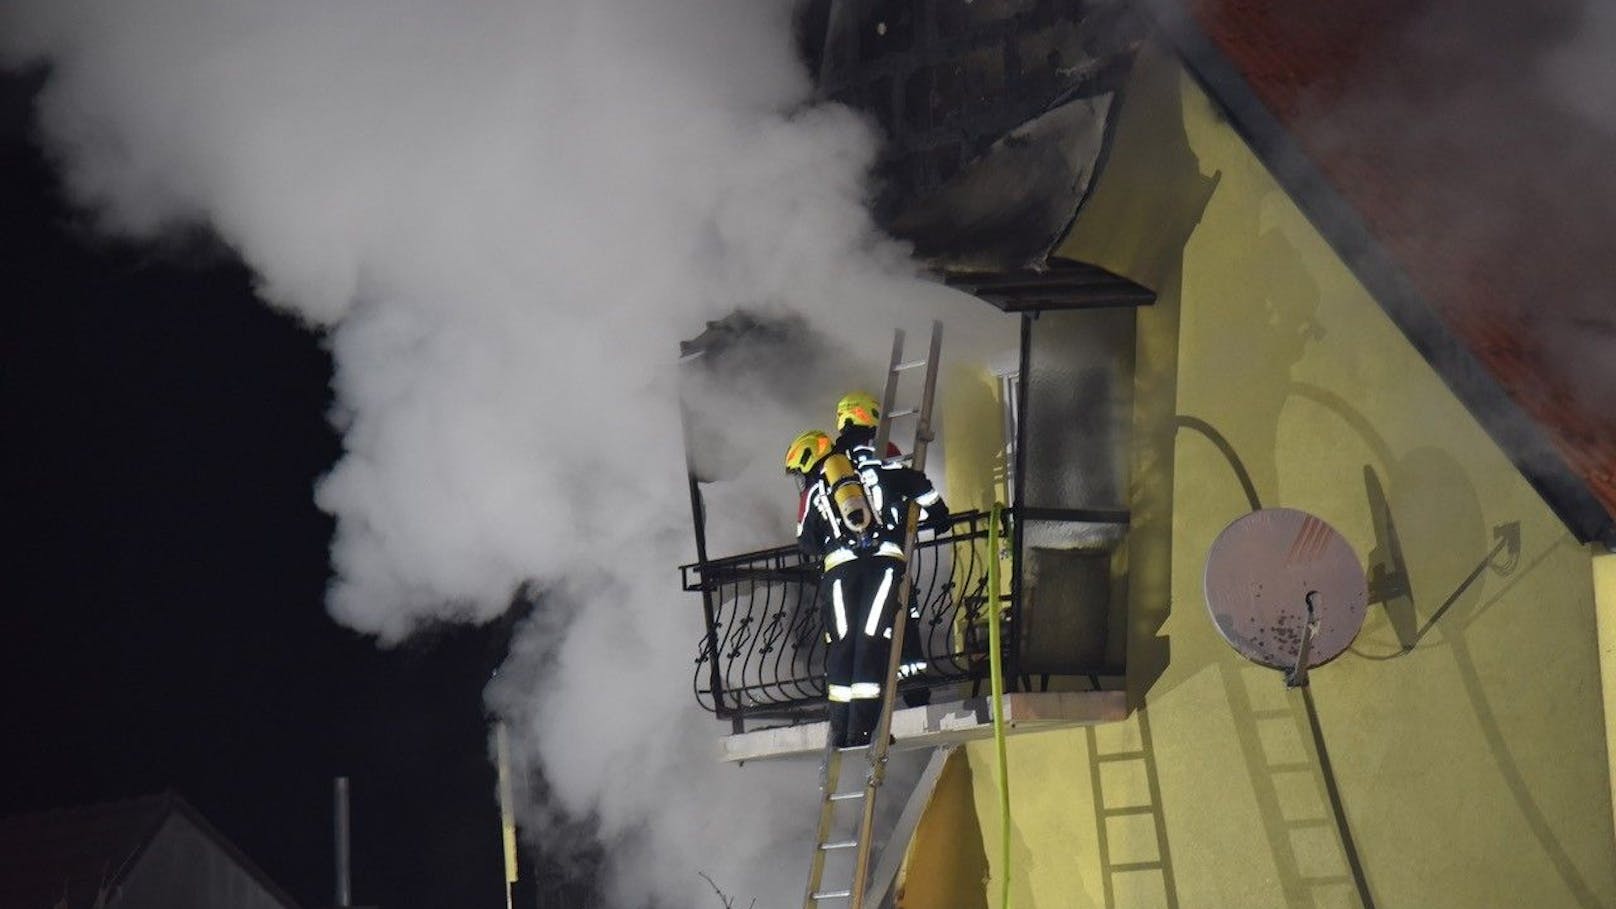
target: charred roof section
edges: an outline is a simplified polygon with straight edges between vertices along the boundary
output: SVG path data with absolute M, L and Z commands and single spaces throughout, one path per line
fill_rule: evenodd
M 887 141 L 878 172 L 880 186 L 875 210 L 882 227 L 915 244 L 918 254 L 942 271 L 982 274 L 1042 269 L 1049 253 L 1069 227 L 1103 159 L 1117 92 L 1147 29 L 1123 0 L 820 0 L 805 7 L 798 21 L 802 44 L 822 95 L 870 114 L 884 131 Z

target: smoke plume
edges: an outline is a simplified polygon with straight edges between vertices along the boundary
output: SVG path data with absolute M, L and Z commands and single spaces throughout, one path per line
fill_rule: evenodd
M 928 318 L 952 295 L 914 280 L 903 250 L 874 233 L 865 211 L 865 177 L 877 142 L 862 120 L 844 108 L 808 104 L 809 83 L 791 48 L 791 4 L 745 0 L 491 2 L 326 0 L 39 0 L 0 7 L 0 62 L 48 67 L 38 124 L 72 195 L 109 232 L 140 239 L 200 226 L 215 233 L 253 269 L 261 297 L 324 332 L 336 360 L 334 414 L 345 450 L 315 494 L 337 521 L 329 608 L 337 620 L 394 644 L 433 621 L 489 621 L 524 590 L 540 603 L 490 700 L 514 723 L 523 758 L 541 769 L 566 817 L 590 819 L 606 846 L 613 905 L 701 905 L 713 898 L 698 869 L 764 905 L 784 904 L 798 885 L 814 787 L 804 768 L 721 768 L 712 757 L 717 729 L 696 707 L 688 687 L 701 613 L 673 569 L 693 557 L 674 384 L 678 341 L 737 308 L 802 315 L 852 362 L 876 363 L 900 311 Z M 768 388 L 789 380 L 789 364 L 779 364 L 734 388 L 730 439 L 747 468 L 734 499 L 756 502 L 725 546 L 787 541 L 791 492 L 773 469 L 778 450 L 802 427 L 827 423 L 834 396 L 794 413 Z

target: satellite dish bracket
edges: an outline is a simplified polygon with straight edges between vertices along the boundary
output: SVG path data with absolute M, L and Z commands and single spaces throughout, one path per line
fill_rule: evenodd
M 1316 617 L 1315 600 L 1320 593 L 1316 590 L 1309 590 L 1305 596 L 1306 612 L 1306 620 L 1303 630 L 1296 664 L 1285 676 L 1286 688 L 1306 687 L 1309 683 L 1308 672 L 1312 638 L 1318 627 Z

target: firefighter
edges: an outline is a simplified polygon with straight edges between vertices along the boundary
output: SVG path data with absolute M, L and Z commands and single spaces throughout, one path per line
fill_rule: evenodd
M 836 404 L 836 424 L 838 432 L 834 450 L 846 454 L 862 473 L 878 465 L 883 460 L 891 460 L 901 455 L 901 450 L 888 439 L 883 459 L 877 457 L 874 445 L 880 422 L 880 403 L 865 391 L 853 391 L 843 396 Z M 900 679 L 906 679 L 921 673 L 927 666 L 921 639 L 919 620 L 920 614 L 918 595 L 911 591 L 902 646 L 903 660 L 898 669 Z M 930 688 L 912 688 L 902 694 L 907 706 L 922 706 L 930 702 Z M 927 514 L 927 518 L 934 521 L 934 516 Z
M 908 503 L 913 500 L 946 516 L 945 505 L 924 475 L 899 465 L 871 467 L 871 476 L 856 483 L 867 494 L 861 503 L 851 505 L 840 496 L 836 476 L 845 460 L 825 433 L 809 430 L 796 438 L 786 452 L 785 470 L 796 477 L 802 492 L 798 515 L 798 543 L 809 558 L 824 558 L 824 570 L 820 584 L 820 606 L 828 643 L 826 675 L 832 742 L 840 746 L 865 746 L 878 719 L 896 596 L 906 568 L 902 544 Z M 868 510 L 862 523 L 855 518 L 860 507 Z
M 855 391 L 843 396 L 836 405 L 836 423 L 838 433 L 834 449 L 846 455 L 861 469 L 877 459 L 874 442 L 880 422 L 880 406 L 874 397 L 865 392 Z M 885 458 L 890 459 L 899 456 L 899 450 L 889 441 L 886 446 Z

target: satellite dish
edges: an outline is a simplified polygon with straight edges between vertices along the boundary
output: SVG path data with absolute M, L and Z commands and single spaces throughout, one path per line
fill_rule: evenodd
M 1365 619 L 1368 586 L 1360 563 L 1347 540 L 1320 518 L 1296 509 L 1277 508 L 1254 511 L 1232 522 L 1219 535 L 1209 551 L 1204 582 L 1208 608 L 1216 628 L 1233 648 L 1256 663 L 1286 671 L 1289 686 L 1305 685 L 1307 670 L 1335 658 L 1351 644 Z

